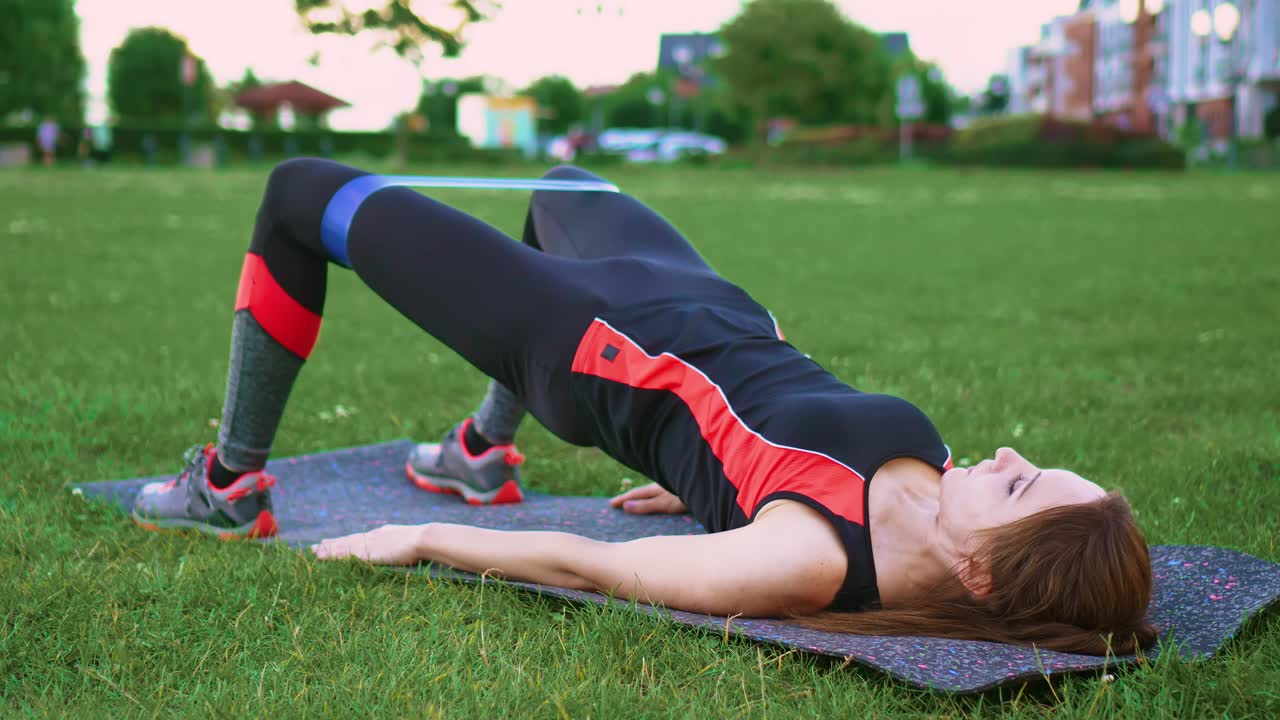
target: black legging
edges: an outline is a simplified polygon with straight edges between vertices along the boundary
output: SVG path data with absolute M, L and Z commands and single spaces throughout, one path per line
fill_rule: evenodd
M 522 245 L 480 220 L 405 187 L 389 187 L 366 198 L 351 224 L 346 243 L 351 266 L 366 284 L 409 319 L 455 351 L 482 372 L 511 389 L 546 427 L 569 443 L 589 444 L 592 436 L 574 406 L 569 388 L 570 368 L 577 345 L 591 321 L 612 307 L 664 297 L 718 294 L 728 286 L 669 223 L 640 202 L 621 193 L 545 191 L 533 192 Z M 293 159 L 278 166 L 270 176 L 249 251 L 262 256 L 269 271 L 286 293 L 317 315 L 322 313 L 329 256 L 321 240 L 321 219 L 329 201 L 342 185 L 367 173 L 324 159 Z M 597 176 L 576 167 L 560 166 L 547 173 L 546 179 L 600 180 Z

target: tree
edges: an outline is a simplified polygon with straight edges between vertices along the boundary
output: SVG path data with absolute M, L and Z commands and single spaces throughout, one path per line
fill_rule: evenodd
M 108 98 L 113 111 L 122 121 L 153 122 L 157 120 L 180 121 L 198 117 L 210 121 L 212 80 L 203 61 L 191 53 L 185 40 L 163 28 L 151 27 L 131 30 L 121 45 L 112 51 L 108 64 Z
M 993 115 L 1005 113 L 1009 104 L 1009 82 L 1006 75 L 992 75 L 989 80 L 987 88 L 982 94 L 979 106 L 979 113 Z
M 461 94 L 484 92 L 487 80 L 481 75 L 462 79 L 444 78 L 434 81 L 426 81 L 415 112 L 426 120 L 428 132 L 434 135 L 457 136 L 457 109 L 458 99 Z
M 622 127 L 639 128 L 667 126 L 670 122 L 669 106 L 672 82 L 665 74 L 640 72 L 634 74 L 624 83 L 594 101 L 600 109 L 605 127 Z
M 216 88 L 211 94 L 211 114 L 215 117 L 220 116 L 221 112 L 233 106 L 236 97 L 245 91 L 262 86 L 263 82 L 259 79 L 251 68 L 247 68 L 241 78 L 221 88 Z M 254 131 L 274 126 L 277 122 L 275 117 L 263 117 L 253 112 L 250 116 L 250 126 Z
M 85 70 L 85 62 L 79 45 L 79 20 L 74 11 L 74 0 L 0 0 L 0 90 L 0 119 L 15 113 L 31 113 L 37 117 L 52 116 L 69 123 L 77 123 L 83 120 L 84 97 L 81 85 Z
M 1269 139 L 1280 139 L 1280 104 L 1276 104 L 1266 115 L 1264 119 L 1264 135 Z
M 923 63 L 923 69 L 921 73 L 921 85 L 925 108 L 924 122 L 939 125 L 949 125 L 953 114 L 954 92 L 946 81 L 941 69 L 932 63 Z
M 569 79 L 558 75 L 551 75 L 536 80 L 520 94 L 534 98 L 539 107 L 539 127 L 541 132 L 552 134 L 564 134 L 582 119 L 584 104 L 582 94 Z
M 712 66 L 727 83 L 730 100 L 753 110 L 757 123 L 771 116 L 788 116 L 809 124 L 844 122 L 872 124 L 878 122 L 884 98 L 891 93 L 889 60 L 877 36 L 847 19 L 830 0 L 750 0 L 740 14 L 723 26 L 719 33 L 727 51 Z
M 919 80 L 920 95 L 924 108 L 924 115 L 917 120 L 927 124 L 950 125 L 955 103 L 953 91 L 946 82 L 941 70 L 933 63 L 925 62 L 911 56 L 895 68 L 894 76 L 898 78 L 905 74 L 912 74 Z M 896 103 L 896 98 L 890 99 L 889 117 L 894 117 L 891 106 Z
M 497 5 L 491 0 L 295 0 L 296 11 L 309 31 L 316 34 L 330 33 L 351 36 L 365 34 L 380 36 L 382 44 L 419 66 L 425 58 L 423 48 L 439 44 L 445 57 L 457 57 L 463 46 L 461 35 L 467 25 L 483 20 Z M 423 17 L 429 13 L 435 23 Z

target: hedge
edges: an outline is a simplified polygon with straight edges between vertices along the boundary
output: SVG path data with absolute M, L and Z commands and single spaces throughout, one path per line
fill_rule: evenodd
M 990 166 L 1040 168 L 1114 168 L 1141 169 L 1185 169 L 1185 152 L 1155 136 L 1124 131 L 1101 123 L 1067 121 L 1034 115 L 1005 117 L 977 122 L 955 133 L 940 159 L 943 163 L 962 166 Z
M 939 126 L 913 126 L 913 159 L 950 166 L 990 166 L 1036 168 L 1087 168 L 1184 169 L 1185 153 L 1153 136 L 1128 132 L 1098 123 L 1067 122 L 1040 116 L 1014 116 L 979 121 L 955 133 Z M 895 129 L 838 126 L 798 129 L 783 144 L 761 151 L 741 153 L 742 158 L 765 163 L 806 166 L 860 166 L 893 163 L 899 161 L 899 140 Z
M 390 158 L 397 148 L 398 138 L 393 132 L 342 132 L 327 130 L 303 130 L 291 132 L 277 129 L 245 131 L 208 127 L 184 129 L 172 125 L 136 126 L 113 126 L 111 134 L 111 157 L 128 162 L 152 162 L 156 164 L 177 164 L 181 156 L 184 138 L 191 148 L 203 146 L 212 150 L 219 164 L 235 163 L 274 162 L 294 156 L 364 155 L 377 158 Z M 508 163 L 522 158 L 521 151 L 512 149 L 476 149 L 460 136 L 412 133 L 407 136 L 406 160 L 417 163 L 473 162 Z M 39 157 L 34 126 L 0 127 L 0 145 L 26 143 L 31 147 L 32 157 Z M 84 127 L 63 127 L 56 155 L 61 159 L 76 158 Z

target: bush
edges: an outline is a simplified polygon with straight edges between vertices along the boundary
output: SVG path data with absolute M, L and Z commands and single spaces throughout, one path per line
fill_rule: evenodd
M 1064 121 L 1041 116 L 1013 116 L 980 121 L 956 133 L 940 159 L 947 164 L 965 166 L 1001 166 L 1047 168 L 1184 169 L 1186 160 L 1183 151 L 1154 136 L 1123 131 L 1106 124 Z
M 776 164 L 827 167 L 889 164 L 900 161 L 900 144 L 899 129 L 867 126 L 839 125 L 821 127 L 799 128 L 793 131 L 782 144 L 766 150 L 760 159 Z M 953 131 L 945 126 L 914 123 L 911 127 L 913 157 L 927 160 L 940 155 Z
M 320 129 L 289 131 L 270 129 L 246 131 L 230 130 L 209 126 L 184 129 L 174 124 L 124 125 L 112 127 L 112 160 L 142 163 L 149 159 L 156 164 L 175 164 L 179 162 L 184 133 L 192 147 L 201 146 L 212 147 L 219 164 L 236 163 L 274 163 L 293 156 L 317 156 L 322 157 L 360 155 L 375 158 L 390 158 L 396 150 L 398 139 L 393 132 L 342 132 Z M 501 164 L 521 159 L 520 150 L 491 150 L 473 148 L 465 138 L 455 134 L 409 134 L 405 157 L 409 162 L 438 164 L 468 162 Z M 31 144 L 33 156 L 38 156 L 35 140 L 36 129 L 32 126 L 0 127 L 0 144 L 25 143 Z M 58 158 L 75 159 L 83 127 L 63 127 L 63 139 L 58 148 Z

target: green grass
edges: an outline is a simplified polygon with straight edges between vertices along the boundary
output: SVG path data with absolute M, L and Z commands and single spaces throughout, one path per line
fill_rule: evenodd
M 289 550 L 140 533 L 117 513 L 70 496 L 66 483 L 174 471 L 186 446 L 213 438 L 225 381 L 232 296 L 265 172 L 0 172 L 0 715 L 136 716 L 697 717 L 1066 716 L 1268 717 L 1280 714 L 1280 622 L 1258 619 L 1217 658 L 1204 663 L 1167 659 L 1124 672 L 1110 685 L 1088 675 L 960 699 L 913 690 L 872 671 L 704 633 L 620 610 L 569 606 L 489 584 L 481 588 L 310 560 Z M 624 170 L 613 177 L 684 230 L 716 267 L 774 311 L 792 342 L 856 387 L 900 394 L 929 411 L 958 458 L 979 459 L 1010 443 L 1038 464 L 1069 467 L 1128 494 L 1152 543 L 1217 544 L 1280 561 L 1280 313 L 1280 255 L 1275 238 L 1280 176 L 898 172 L 802 173 Z M 440 433 L 478 401 L 485 380 L 366 291 L 349 272 L 333 272 L 322 338 L 293 395 L 275 446 L 279 455 Z M 565 493 L 612 494 L 628 473 L 597 452 L 567 447 L 531 422 L 520 439 L 532 488 Z M 519 193 L 455 192 L 440 195 L 513 234 L 523 222 Z

